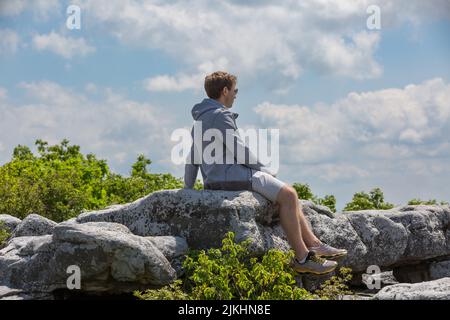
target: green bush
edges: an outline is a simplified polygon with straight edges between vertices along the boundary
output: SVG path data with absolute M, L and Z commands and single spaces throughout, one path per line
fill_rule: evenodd
M 384 210 L 393 208 L 395 206 L 392 204 L 384 202 L 384 196 L 382 190 L 379 188 L 375 188 L 370 191 L 369 195 L 368 193 L 362 192 L 355 193 L 351 202 L 347 203 L 343 211 L 347 211 L 366 210 L 375 209 Z
M 125 177 L 111 172 L 105 160 L 98 160 L 94 154 L 83 155 L 80 151 L 80 147 L 75 145 L 71 146 L 65 138 L 59 145 L 49 146 L 47 142 L 40 140 L 36 140 L 38 155 L 34 155 L 27 146 L 18 145 L 14 150 L 11 161 L 0 167 L 0 212 L 14 216 L 22 219 L 33 212 L 58 222 L 74 217 L 86 210 L 97 210 L 113 204 L 129 203 L 156 190 L 182 188 L 183 184 L 182 180 L 174 177 L 170 174 L 156 174 L 148 173 L 146 166 L 152 162 L 142 155 L 138 156 L 137 161 L 133 164 L 130 177 Z M 196 188 L 200 188 L 197 181 Z
M 327 195 L 323 198 L 318 197 L 313 194 L 309 185 L 309 184 L 294 183 L 292 186 L 296 191 L 299 199 L 308 200 L 310 200 L 315 203 L 321 205 L 327 206 L 332 212 L 336 212 L 336 199 L 334 195 Z
M 424 201 L 420 199 L 413 199 L 408 202 L 408 205 L 449 205 L 449 202 L 444 201 L 440 201 L 440 202 L 435 199 L 430 200 L 426 201 Z
M 183 279 L 178 279 L 172 284 L 159 289 L 150 289 L 143 292 L 137 291 L 133 294 L 140 299 L 149 300 L 169 299 L 176 300 L 262 300 L 280 300 L 336 299 L 345 294 L 351 294 L 345 283 L 351 279 L 350 268 L 341 268 L 341 275 L 334 276 L 324 284 L 320 290 L 313 294 L 297 286 L 295 278 L 296 272 L 290 267 L 290 262 L 294 255 L 293 251 L 285 252 L 274 249 L 269 250 L 265 255 L 259 258 L 251 257 L 248 249 L 249 239 L 238 244 L 234 242 L 234 233 L 229 232 L 223 240 L 221 248 L 213 248 L 199 251 L 191 250 L 183 263 L 185 274 Z
M 179 280 L 175 283 L 161 289 L 153 289 L 143 292 L 135 292 L 135 296 L 142 299 L 182 299 L 203 300 L 208 299 L 223 300 L 295 299 L 312 299 L 316 297 L 296 285 L 295 272 L 289 265 L 293 255 L 292 251 L 286 253 L 280 250 L 271 249 L 261 258 L 251 257 L 248 249 L 249 241 L 244 241 L 238 244 L 234 242 L 234 233 L 229 232 L 223 240 L 221 248 L 197 251 L 191 251 L 182 265 L 186 272 L 184 281 Z
M 352 295 L 353 293 L 349 288 L 347 284 L 352 278 L 351 269 L 342 267 L 339 271 L 338 275 L 333 275 L 330 279 L 325 281 L 321 286 L 321 288 L 314 293 L 318 295 L 324 300 L 341 300 L 344 295 Z
M 0 249 L 3 246 L 6 241 L 10 236 L 11 235 L 6 228 L 3 222 L 0 222 Z

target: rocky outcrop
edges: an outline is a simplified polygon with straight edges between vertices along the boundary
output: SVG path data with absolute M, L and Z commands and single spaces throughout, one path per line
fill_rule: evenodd
M 315 232 L 322 240 L 338 247 L 343 247 L 349 249 L 349 255 L 342 263 L 351 267 L 355 271 L 365 271 L 369 265 L 376 265 L 382 268 L 392 268 L 398 266 L 415 264 L 433 258 L 450 255 L 450 233 L 448 229 L 450 222 L 450 210 L 448 206 L 406 206 L 389 210 L 352 212 L 342 214 L 333 219 L 316 215 L 308 215 Z
M 450 300 L 450 278 L 441 278 L 443 279 L 413 284 L 398 284 L 386 287 L 380 290 L 374 297 L 375 300 Z
M 87 291 L 128 292 L 143 287 L 159 286 L 172 281 L 182 273 L 181 264 L 183 256 L 189 248 L 202 249 L 219 246 L 226 233 L 232 230 L 236 235 L 236 240 L 240 241 L 248 238 L 252 240 L 251 251 L 253 255 L 261 255 L 271 248 L 286 250 L 290 248 L 279 222 L 278 208 L 261 195 L 247 191 L 220 191 L 206 190 L 200 191 L 181 189 L 155 192 L 130 204 L 112 206 L 103 210 L 82 213 L 75 219 L 56 225 L 38 217 L 30 217 L 21 222 L 7 246 L 0 251 L 0 286 L 34 292 L 48 293 L 56 289 L 66 287 L 67 265 L 79 265 L 82 273 L 82 289 Z M 315 234 L 325 243 L 348 250 L 348 256 L 340 261 L 340 265 L 351 267 L 355 273 L 361 275 L 372 264 L 383 270 L 395 270 L 433 261 L 435 275 L 444 275 L 448 267 L 445 262 L 450 255 L 450 206 L 406 206 L 385 210 L 375 210 L 348 212 L 334 214 L 328 208 L 316 205 L 309 201 L 300 200 L 300 204 Z M 302 277 L 301 282 L 317 288 L 324 278 L 316 279 Z M 44 225 L 49 229 L 33 227 Z
M 80 281 L 82 290 L 88 292 L 104 292 L 108 293 L 129 292 L 140 288 L 157 287 L 170 283 L 176 279 L 176 274 L 169 261 L 154 243 L 158 243 L 160 248 L 171 257 L 184 253 L 184 247 L 180 239 L 170 239 L 166 237 L 162 240 L 155 238 L 151 239 L 134 235 L 123 225 L 111 223 L 98 222 L 84 224 L 62 223 L 55 227 L 52 235 L 17 237 L 10 240 L 7 246 L 0 251 L 0 285 L 11 288 L 19 288 L 22 292 L 33 293 L 48 293 L 58 289 L 68 289 L 67 282 L 70 272 L 70 268 L 74 266 L 80 270 Z
M 222 239 L 227 231 L 234 231 L 238 241 L 247 238 L 252 238 L 255 254 L 260 254 L 271 248 L 289 249 L 285 235 L 279 224 L 277 207 L 258 194 L 249 192 L 176 190 L 167 190 L 157 192 L 124 206 L 115 206 L 109 209 L 81 214 L 77 219 L 78 223 L 93 221 L 106 221 L 124 224 L 134 233 L 142 236 L 161 235 L 181 236 L 187 240 L 189 247 L 196 248 L 203 248 L 220 245 Z M 317 207 L 310 202 L 300 200 L 301 205 L 315 233 L 323 241 L 337 247 L 346 248 L 349 252 L 348 257 L 342 261 L 342 265 L 351 267 L 356 272 L 365 272 L 370 265 L 376 265 L 382 268 L 393 268 L 397 266 L 415 264 L 428 259 L 450 255 L 450 208 L 446 206 L 407 206 L 386 210 L 370 210 L 349 212 L 331 215 L 321 207 L 319 213 Z
M 10 233 L 12 233 L 15 229 L 21 222 L 21 220 L 17 218 L 10 215 L 4 214 L 0 214 L 0 228 L 4 228 Z
M 13 237 L 34 236 L 39 236 L 43 235 L 52 234 L 53 230 L 57 223 L 39 215 L 35 214 L 30 214 L 22 221 L 17 225 L 14 231 Z
M 277 212 L 277 208 L 268 204 L 267 200 L 261 196 L 247 191 L 243 192 L 221 191 L 198 191 L 181 189 L 183 190 L 167 190 L 153 193 L 130 204 L 93 212 L 83 213 L 76 220 L 79 224 L 91 221 L 105 221 L 119 223 L 128 227 L 134 234 L 142 236 L 157 236 L 168 235 L 184 237 L 190 248 L 198 249 L 219 246 L 227 231 L 234 231 L 236 235 L 236 241 L 240 241 L 250 237 L 253 241 L 253 251 L 262 255 L 270 246 L 269 239 L 263 226 L 269 226 Z

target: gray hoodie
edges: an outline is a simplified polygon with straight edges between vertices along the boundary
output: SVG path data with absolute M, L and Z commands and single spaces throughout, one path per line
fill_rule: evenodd
M 237 131 L 236 119 L 238 114 L 232 112 L 216 100 L 207 98 L 192 108 L 192 116 L 195 121 L 201 122 L 202 129 L 201 138 L 207 129 L 216 129 L 220 131 L 222 139 L 217 142 L 222 144 L 223 152 L 223 159 L 222 163 L 214 163 L 208 164 L 204 161 L 202 152 L 212 141 L 194 140 L 194 125 L 191 131 L 191 136 L 193 140 L 185 167 L 185 173 L 184 178 L 185 188 L 193 188 L 198 172 L 199 167 L 203 178 L 204 189 L 239 190 L 251 190 L 251 183 L 252 169 L 269 173 L 268 169 L 262 164 L 258 160 L 242 140 Z M 226 141 L 232 141 L 233 152 L 229 144 L 227 149 Z M 229 160 L 231 155 L 231 163 L 227 159 L 227 153 Z M 201 161 L 194 161 L 194 157 L 199 160 Z M 240 147 L 242 152 L 237 152 Z

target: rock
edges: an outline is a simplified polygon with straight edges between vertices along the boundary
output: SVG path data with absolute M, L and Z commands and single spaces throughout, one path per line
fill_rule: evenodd
M 0 286 L 0 300 L 5 300 L 9 297 L 15 297 L 19 295 L 22 291 L 18 289 L 13 289 L 6 286 Z
M 327 206 L 319 205 L 318 205 L 313 202 L 309 200 L 300 200 L 301 206 L 312 210 L 316 213 L 324 215 L 330 217 L 328 218 L 332 218 L 336 217 L 336 213 L 332 212 Z
M 10 288 L 5 286 L 0 286 L 0 300 L 53 300 L 54 298 L 52 294 L 44 293 L 39 293 L 29 294 L 21 290 L 15 289 Z
M 185 239 L 181 237 L 167 236 L 156 236 L 152 237 L 145 237 L 150 240 L 156 248 L 158 248 L 169 261 L 173 260 L 175 258 L 180 257 L 184 255 L 188 252 L 188 247 L 187 243 Z
M 53 230 L 57 223 L 39 215 L 35 214 L 30 214 L 19 224 L 17 226 L 14 232 L 12 237 L 35 236 L 39 236 L 48 234 L 52 234 Z
M 402 283 L 386 287 L 380 290 L 374 297 L 375 300 L 450 300 L 450 277 L 441 279 L 413 284 L 408 284 Z
M 304 275 L 299 274 L 295 277 L 296 279 L 297 284 L 301 284 L 299 286 L 305 289 L 310 292 L 313 292 L 317 290 L 321 289 L 321 285 L 326 281 L 331 279 L 332 277 L 336 275 L 336 271 L 334 271 L 327 274 L 322 275 L 306 274 L 302 274 Z
M 76 218 L 56 225 L 36 215 L 28 217 L 17 226 L 15 235 L 0 252 L 0 285 L 20 289 L 26 294 L 48 293 L 58 289 L 66 289 L 67 267 L 74 264 L 80 267 L 82 276 L 82 291 L 117 293 L 162 286 L 171 282 L 183 273 L 181 266 L 184 255 L 188 249 L 207 249 L 213 247 L 220 247 L 227 232 L 233 231 L 237 242 L 246 239 L 251 239 L 251 254 L 259 256 L 273 248 L 290 250 L 284 231 L 279 224 L 278 207 L 259 194 L 248 191 L 195 190 L 180 189 L 158 191 L 129 204 L 112 206 L 102 210 L 83 213 Z M 340 266 L 350 267 L 359 276 L 374 264 L 384 271 L 393 269 L 395 278 L 397 271 L 407 267 L 414 268 L 418 265 L 432 261 L 437 262 L 450 256 L 450 206 L 406 206 L 385 210 L 374 210 L 347 212 L 334 214 L 325 207 L 316 205 L 310 201 L 299 200 L 300 205 L 315 234 L 325 243 L 348 250 L 348 256 L 340 259 Z M 318 288 L 328 277 L 305 277 L 297 280 L 310 289 Z M 440 274 L 448 265 L 443 263 L 434 265 L 435 275 Z M 43 228 L 24 228 L 28 226 L 48 226 Z
M 431 281 L 428 264 L 426 263 L 416 263 L 418 264 L 400 266 L 393 269 L 394 277 L 401 283 L 417 283 Z
M 286 250 L 290 248 L 284 233 L 279 225 L 278 207 L 257 193 L 246 191 L 197 190 L 179 189 L 155 192 L 132 203 L 98 211 L 82 213 L 76 222 L 103 221 L 115 222 L 125 225 L 135 234 L 143 236 L 159 236 L 164 235 L 179 236 L 185 238 L 189 247 L 195 249 L 202 249 L 221 246 L 221 241 L 229 230 L 236 233 L 236 241 L 240 241 L 248 237 L 252 240 L 252 252 L 257 255 L 261 255 L 271 248 Z M 383 269 L 405 265 L 416 264 L 422 261 L 450 254 L 450 206 L 406 206 L 394 208 L 390 210 L 371 210 L 347 212 L 333 215 L 321 206 L 317 206 L 310 201 L 300 200 L 300 204 L 314 232 L 322 241 L 336 247 L 348 249 L 348 256 L 342 260 L 341 264 L 352 268 L 354 272 L 366 272 L 368 266 L 376 265 Z
M 378 289 L 376 288 L 372 289 L 377 291 L 382 288 L 388 286 L 393 285 L 399 283 L 399 282 L 395 277 L 393 274 L 393 271 L 384 271 L 386 272 L 382 272 L 374 274 L 363 274 L 362 277 L 362 282 L 368 289 L 370 285 L 371 286 L 375 286 L 377 282 L 379 285 Z
M 411 265 L 402 266 L 394 268 L 394 274 L 400 282 L 411 283 L 415 283 L 434 280 L 446 277 L 450 277 L 450 260 L 445 260 L 439 261 L 439 259 L 432 259 L 430 260 L 426 260 L 420 263 Z
M 432 280 L 448 277 L 450 277 L 450 260 L 446 260 L 444 261 L 436 262 L 432 262 L 429 267 L 430 279 L 434 279 Z
M 450 208 L 446 206 L 407 206 L 386 210 L 373 210 L 349 212 L 337 215 L 334 220 L 322 215 L 307 214 L 315 233 L 322 241 L 334 246 L 347 249 L 349 253 L 347 257 L 342 260 L 342 265 L 351 267 L 354 272 L 365 272 L 369 266 L 375 265 L 383 269 L 406 265 L 413 265 L 425 260 L 448 255 L 450 251 L 450 233 L 448 229 L 450 222 Z
M 10 215 L 4 214 L 0 214 L 0 228 L 6 228 L 7 231 L 11 233 L 14 231 L 18 224 L 19 225 L 21 222 L 21 220 L 17 218 Z
M 58 289 L 67 289 L 67 279 L 72 274 L 67 272 L 69 266 L 76 266 L 80 268 L 81 276 L 81 290 L 85 291 L 113 293 L 129 292 L 150 287 L 159 287 L 170 283 L 176 279 L 176 272 L 165 257 L 149 239 L 134 235 L 123 225 L 111 223 L 99 222 L 100 223 L 70 224 L 61 223 L 55 226 L 53 235 L 18 237 L 11 239 L 6 247 L 0 250 L 0 285 L 12 288 L 17 288 L 28 294 L 46 294 Z
M 126 226 L 135 234 L 142 236 L 179 236 L 185 238 L 189 246 L 196 249 L 222 246 L 221 242 L 228 231 L 235 231 L 237 242 L 248 238 L 252 238 L 252 251 L 262 254 L 267 248 L 261 226 L 270 224 L 277 210 L 275 206 L 268 206 L 268 200 L 258 194 L 247 191 L 219 191 L 207 190 L 201 191 L 181 189 L 155 192 L 130 204 L 112 207 L 112 208 L 93 212 L 83 213 L 77 218 L 77 222 L 82 223 L 90 221 L 104 221 L 120 223 Z

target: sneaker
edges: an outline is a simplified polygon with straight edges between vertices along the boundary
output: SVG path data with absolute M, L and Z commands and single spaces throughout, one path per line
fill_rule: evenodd
M 314 251 L 309 251 L 308 255 L 304 263 L 300 263 L 297 258 L 294 258 L 291 265 L 296 272 L 301 273 L 324 274 L 331 272 L 336 268 L 337 262 L 324 259 L 317 256 Z
M 341 257 L 347 255 L 347 250 L 345 249 L 338 249 L 326 244 L 322 243 L 320 246 L 307 248 L 310 250 L 315 252 L 317 256 L 325 258 L 336 258 Z

